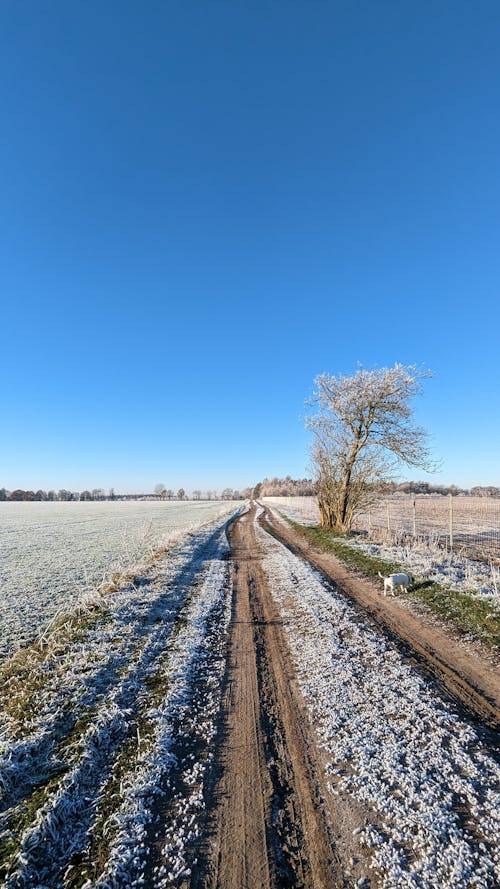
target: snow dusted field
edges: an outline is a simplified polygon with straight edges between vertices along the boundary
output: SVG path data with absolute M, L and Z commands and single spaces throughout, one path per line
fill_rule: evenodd
M 35 645 L 16 656 L 0 687 L 0 708 L 3 712 L 0 754 L 0 880 L 7 889 L 26 887 L 80 887 L 141 886 L 147 873 L 149 884 L 157 888 L 178 885 L 189 875 L 204 812 L 203 779 L 212 758 L 215 717 L 218 710 L 231 602 L 231 569 L 228 561 L 227 520 L 218 518 L 198 531 L 185 535 L 162 560 L 150 566 L 139 580 L 105 596 L 101 605 L 85 614 L 83 623 L 55 629 L 43 649 Z M 169 804 L 162 802 L 168 789 Z
M 500 769 L 485 751 L 477 734 L 441 701 L 413 668 L 404 663 L 398 651 L 365 624 L 356 611 L 310 567 L 262 530 L 256 522 L 256 533 L 265 554 L 263 565 L 288 634 L 292 654 L 313 725 L 326 752 L 332 793 L 341 800 L 352 798 L 365 808 L 366 820 L 356 834 L 357 842 L 370 852 L 374 874 L 386 889 L 487 889 L 500 886 Z
M 342 541 L 347 545 L 388 561 L 406 566 L 410 573 L 423 580 L 430 580 L 443 586 L 477 596 L 500 608 L 500 568 L 490 563 L 468 558 L 457 552 L 448 553 L 425 539 L 418 539 L 410 545 L 407 541 L 402 545 L 378 544 L 367 539 L 347 538 Z M 262 499 L 264 503 L 295 521 L 307 525 L 319 524 L 319 513 L 315 499 L 306 497 L 288 498 L 272 497 Z
M 156 550 L 206 522 L 234 510 L 236 504 L 231 502 L 198 502 L 117 501 L 111 502 L 0 503 L 0 658 L 29 641 L 61 610 L 71 608 L 82 595 L 98 587 L 115 573 L 142 563 Z
M 316 497 L 263 497 L 262 502 L 271 507 L 283 513 L 293 520 L 306 525 L 315 525 L 320 523 L 320 516 Z

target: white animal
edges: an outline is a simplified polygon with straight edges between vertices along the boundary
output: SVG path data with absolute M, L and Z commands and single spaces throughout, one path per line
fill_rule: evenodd
M 410 577 L 404 573 L 398 573 L 392 574 L 387 577 L 385 577 L 378 571 L 379 576 L 384 582 L 384 596 L 388 596 L 388 591 L 391 595 L 395 595 L 395 591 L 399 586 L 402 590 L 407 588 L 410 582 Z

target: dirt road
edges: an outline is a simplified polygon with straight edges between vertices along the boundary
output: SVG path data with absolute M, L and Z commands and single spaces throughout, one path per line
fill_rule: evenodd
M 221 753 L 222 775 L 217 791 L 219 802 L 214 821 L 214 849 L 205 886 L 229 889 L 265 889 L 272 886 L 335 887 L 344 885 L 340 865 L 334 849 L 331 820 L 324 799 L 321 773 L 293 674 L 285 641 L 261 566 L 261 558 L 253 524 L 254 509 L 251 514 L 238 520 L 233 526 L 231 540 L 235 574 L 235 593 L 232 636 L 230 650 L 230 678 L 224 700 L 225 740 Z
M 354 798 L 338 789 L 332 795 L 322 750 L 305 705 L 292 664 L 286 633 L 262 563 L 262 546 L 255 531 L 255 504 L 248 515 L 239 518 L 232 526 L 231 542 L 234 571 L 233 614 L 226 690 L 223 698 L 221 742 L 217 760 L 218 779 L 213 792 L 208 859 L 194 884 L 211 889 L 269 889 L 273 887 L 339 887 L 359 885 L 376 887 L 380 882 L 370 869 L 371 853 L 353 838 L 366 822 L 366 810 Z M 419 619 L 405 612 L 401 621 L 391 614 L 376 610 L 361 582 L 359 601 L 354 594 L 359 582 L 339 567 L 322 559 L 319 553 L 311 553 L 266 510 L 260 518 L 260 525 L 325 574 L 342 582 L 351 601 L 356 600 L 364 613 L 379 630 L 404 647 L 407 662 L 430 673 L 448 697 L 460 702 L 474 721 L 492 724 L 498 714 L 486 664 L 486 683 L 481 684 L 478 666 L 468 662 L 466 654 L 436 637 L 431 647 L 428 627 L 418 631 Z

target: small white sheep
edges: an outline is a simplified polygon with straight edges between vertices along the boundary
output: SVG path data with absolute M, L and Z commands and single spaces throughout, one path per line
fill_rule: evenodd
M 410 577 L 404 573 L 398 573 L 392 574 L 387 577 L 385 577 L 378 571 L 379 576 L 384 582 L 384 597 L 389 594 L 394 596 L 397 586 L 402 590 L 407 588 L 410 582 Z

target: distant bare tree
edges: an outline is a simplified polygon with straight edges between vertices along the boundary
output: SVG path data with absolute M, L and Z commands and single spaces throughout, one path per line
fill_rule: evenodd
M 395 464 L 400 461 L 410 466 L 431 470 L 434 466 L 429 457 L 426 431 L 414 424 L 410 401 L 421 389 L 421 380 L 430 376 L 430 372 L 397 364 L 392 368 L 382 368 L 369 371 L 361 368 L 352 376 L 322 374 L 315 379 L 316 389 L 312 402 L 317 411 L 306 421 L 314 436 L 312 459 L 316 470 L 318 490 L 318 503 L 323 527 L 345 532 L 350 529 L 356 512 L 367 505 L 373 496 L 376 485 L 388 478 Z
M 174 491 L 171 489 L 167 489 L 166 492 L 166 497 L 169 501 L 170 500 L 174 499 Z
M 182 501 L 183 500 L 185 499 L 186 493 L 185 495 L 185 490 L 182 488 L 180 488 L 177 493 L 177 498 Z
M 163 483 L 157 483 L 154 488 L 154 492 L 156 496 L 160 497 L 161 499 L 165 499 L 167 493 L 167 489 Z
M 193 500 L 200 500 L 201 498 L 201 490 L 197 490 L 199 489 L 195 490 L 192 493 Z

